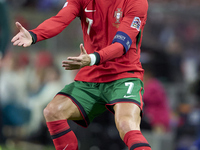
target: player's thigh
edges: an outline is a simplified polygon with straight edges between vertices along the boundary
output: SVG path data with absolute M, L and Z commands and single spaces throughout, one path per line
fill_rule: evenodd
M 66 96 L 62 95 L 56 95 L 52 101 L 48 104 L 44 111 L 44 115 L 47 121 L 51 121 L 64 119 L 75 120 L 81 120 L 83 119 L 81 114 L 77 106 L 73 103 L 71 99 Z
M 112 111 L 112 106 L 114 111 L 116 124 L 118 129 L 121 129 L 125 131 L 132 130 L 138 130 L 139 128 L 143 106 L 142 96 L 143 94 L 143 84 L 141 80 L 136 78 L 125 78 L 123 79 L 117 80 L 114 82 L 112 87 L 108 95 L 110 98 L 110 100 L 107 106 L 108 109 Z
M 100 97 L 101 93 L 99 90 L 99 86 L 101 86 L 97 83 L 92 83 L 79 81 L 75 81 L 67 85 L 59 92 L 58 91 L 58 95 L 61 95 L 69 97 L 74 104 L 76 105 L 79 110 L 81 115 L 82 115 L 82 119 L 77 118 L 77 114 L 76 112 L 74 116 L 73 113 L 70 117 L 70 119 L 74 120 L 76 123 L 82 126 L 87 127 L 93 119 L 101 114 L 106 110 L 105 105 L 106 104 L 102 98 Z
M 118 103 L 114 105 L 115 117 L 116 122 L 119 122 L 123 120 L 124 122 L 124 120 L 130 123 L 132 129 L 133 128 L 138 128 L 139 123 L 140 125 L 141 117 L 141 110 L 136 104 L 132 103 Z
M 141 109 L 136 104 L 132 103 L 118 103 L 116 104 L 115 104 L 113 108 L 114 108 L 115 114 L 115 120 L 116 126 L 119 132 L 122 140 L 125 134 L 126 133 L 132 130 L 140 130 L 141 115 Z

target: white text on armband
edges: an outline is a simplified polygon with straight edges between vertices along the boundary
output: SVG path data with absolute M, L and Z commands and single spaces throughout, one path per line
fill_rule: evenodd
M 132 41 L 130 37 L 125 33 L 121 31 L 118 31 L 115 36 L 112 43 L 113 43 L 117 42 L 122 44 L 124 47 L 126 51 L 126 53 L 129 49 L 132 43 Z

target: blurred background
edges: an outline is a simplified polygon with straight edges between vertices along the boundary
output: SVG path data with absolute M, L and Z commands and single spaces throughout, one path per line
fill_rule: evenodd
M 153 150 L 200 150 L 200 43 L 200 0 L 149 0 L 148 20 L 144 32 L 143 41 L 141 51 L 141 61 L 144 68 L 146 70 L 144 80 L 145 93 L 143 98 L 145 103 L 144 114 L 141 125 L 142 132 L 149 142 Z M 62 61 L 69 56 L 75 56 L 79 55 L 79 45 L 82 41 L 82 33 L 79 19 L 75 19 L 62 33 L 51 39 L 40 42 L 27 48 L 16 47 L 12 46 L 10 40 L 18 31 L 15 26 L 16 21 L 20 22 L 26 29 L 33 29 L 43 21 L 48 18 L 54 15 L 61 9 L 66 0 L 0 0 L 0 108 L 0 150 L 54 150 L 44 119 L 42 112 L 45 106 L 51 101 L 55 94 L 67 84 L 73 81 L 76 71 L 65 71 L 61 66 Z M 94 120 L 87 129 L 81 127 L 70 121 L 68 122 L 78 138 L 80 150 L 128 150 L 125 145 L 120 139 L 114 123 L 113 115 L 109 112 L 106 112 Z

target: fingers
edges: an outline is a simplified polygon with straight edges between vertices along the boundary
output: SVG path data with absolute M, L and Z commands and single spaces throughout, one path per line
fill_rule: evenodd
M 15 40 L 17 41 L 14 41 L 13 45 L 15 46 L 19 44 L 20 42 L 20 40 Z
M 21 31 L 25 30 L 24 29 L 22 25 L 18 22 L 15 23 L 17 28 Z
M 82 60 L 82 58 L 78 57 L 68 57 L 67 59 L 72 61 L 81 62 Z
M 17 35 L 13 37 L 11 41 L 12 42 L 14 42 L 19 39 L 19 36 Z
M 82 63 L 81 62 L 71 61 L 63 61 L 62 63 L 62 67 L 64 67 L 66 71 L 67 70 L 71 70 L 80 69 L 82 65 Z
M 24 43 L 19 41 L 19 40 L 15 41 L 13 44 L 15 47 L 16 45 L 25 47 Z
M 15 47 L 17 44 L 18 46 L 22 46 L 23 44 L 22 40 L 20 39 L 20 35 L 18 34 L 14 37 L 13 38 L 11 41 Z
M 80 49 L 82 54 L 87 54 L 87 53 L 82 43 L 80 45 Z
M 28 44 L 26 44 L 21 40 L 20 40 L 19 36 L 16 36 L 14 37 L 13 38 L 11 41 L 15 47 L 17 44 L 19 46 L 28 47 Z
M 28 47 L 30 45 L 26 44 L 23 44 L 23 47 Z
M 24 45 L 21 41 L 18 45 L 19 46 L 23 46 Z
M 20 42 L 17 40 L 20 40 L 20 37 L 23 35 L 19 32 L 16 36 L 13 37 L 11 41 L 13 44 L 14 45 L 16 45 Z M 18 22 L 16 22 L 16 26 L 20 31 L 24 29 L 21 28 L 23 28 L 21 24 Z
M 69 57 L 68 56 L 67 61 L 63 61 L 62 64 L 62 68 L 63 66 L 66 70 L 70 70 L 79 69 L 83 67 L 91 65 L 90 64 L 90 58 L 85 49 L 83 45 L 84 44 L 80 44 L 80 48 L 81 54 L 77 57 Z
M 82 63 L 81 62 L 73 61 L 63 61 L 62 63 L 64 66 L 67 65 L 65 66 L 70 65 L 81 65 Z
M 29 32 L 18 22 L 16 22 L 16 26 L 20 31 L 17 35 L 12 38 L 11 42 L 12 42 L 14 46 L 18 45 L 19 46 L 27 47 L 31 45 L 32 41 L 32 38 Z

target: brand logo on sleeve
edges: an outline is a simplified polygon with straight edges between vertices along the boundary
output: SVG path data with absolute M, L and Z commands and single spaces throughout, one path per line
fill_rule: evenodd
M 139 32 L 140 29 L 141 23 L 141 21 L 139 17 L 135 17 L 133 20 L 132 24 L 131 25 L 132 28 L 136 28 Z

